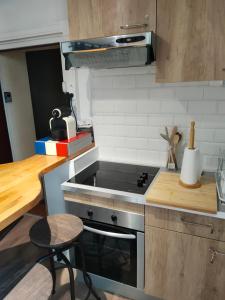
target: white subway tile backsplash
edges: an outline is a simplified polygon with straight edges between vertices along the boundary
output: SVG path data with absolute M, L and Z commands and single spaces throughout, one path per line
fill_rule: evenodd
M 125 144 L 127 148 L 136 149 L 149 149 L 148 139 L 146 138 L 125 138 Z
M 212 143 L 202 142 L 198 144 L 198 146 L 200 150 L 201 153 L 213 156 L 217 156 L 218 157 L 220 149 L 222 149 L 223 145 L 222 144 Z
M 211 129 L 206 129 L 196 128 L 196 139 L 197 143 L 198 141 L 202 141 L 211 142 L 211 144 L 214 140 L 214 138 L 215 130 Z
M 116 129 L 114 125 L 103 125 L 105 126 L 99 125 L 95 125 L 94 128 L 95 136 L 105 136 L 109 135 L 112 136 L 116 135 Z
M 154 113 L 159 113 L 161 109 L 161 105 L 160 101 L 156 101 L 146 100 L 144 101 L 138 101 L 137 106 L 137 113 L 145 114 Z
M 174 99 L 175 97 L 175 89 L 171 88 L 152 88 L 150 91 L 150 98 L 153 99 Z
M 204 98 L 207 100 L 225 100 L 225 87 L 204 87 Z
M 182 100 L 199 100 L 203 98 L 203 87 L 176 87 L 175 91 L 175 95 L 177 99 Z
M 165 131 L 164 126 L 168 126 L 169 130 L 176 125 L 183 136 L 178 148 L 177 158 L 179 163 L 182 163 L 183 151 L 185 146 L 188 142 L 189 129 L 191 120 L 195 120 L 196 124 L 196 146 L 199 147 L 203 157 L 203 167 L 207 170 L 214 170 L 217 166 L 217 157 L 220 149 L 225 149 L 225 88 L 221 83 L 203 82 L 184 82 L 168 84 L 155 83 L 155 66 L 151 67 L 104 70 L 92 70 L 90 78 L 91 86 L 91 95 L 92 115 L 96 140 L 96 144 L 99 145 L 100 154 L 100 158 L 113 161 L 119 161 L 151 165 L 156 165 L 165 166 L 167 161 L 167 143 L 160 137 L 160 133 Z
M 132 100 L 128 102 L 129 101 L 125 101 L 121 100 L 122 101 L 115 101 L 115 112 L 118 113 L 134 113 L 134 115 L 137 111 L 137 103 L 136 101 L 132 101 Z
M 132 159 L 135 163 L 136 162 L 137 152 L 137 150 L 136 149 L 122 148 L 115 148 L 115 150 L 114 157 L 115 157 L 117 161 L 125 162 L 132 161 Z
M 160 156 L 159 151 L 155 151 L 141 150 L 137 150 L 137 162 L 144 165 L 162 166 L 161 162 L 160 161 Z
M 189 101 L 188 104 L 188 112 L 192 114 L 212 114 L 217 112 L 217 103 L 214 101 L 203 101 L 205 102 L 199 101 Z
M 164 113 L 170 113 L 175 115 L 176 114 L 185 114 L 187 111 L 187 102 L 185 101 L 179 101 L 175 99 L 174 101 L 162 101 L 161 104 L 161 112 Z
M 214 156 L 204 155 L 202 161 L 203 159 L 203 166 L 205 170 L 214 171 L 217 169 L 218 163 L 218 158 Z
M 104 113 L 111 113 L 115 112 L 115 103 L 111 101 L 93 101 L 92 108 L 93 114 Z
M 135 86 L 138 88 L 150 88 L 148 87 L 153 86 L 158 87 L 162 85 L 160 84 L 155 83 L 155 75 L 153 74 L 144 74 L 146 75 L 140 74 L 142 75 L 136 75 L 135 78 Z
M 153 114 L 149 114 L 148 119 L 148 125 L 151 126 L 172 126 L 174 124 L 173 121 L 173 117 L 172 115 L 158 114 L 157 115 Z
M 115 125 L 113 126 L 114 130 L 114 134 L 117 136 L 126 137 L 137 137 L 137 127 L 135 126 L 118 125 Z
M 110 77 L 95 77 L 97 78 L 93 78 L 92 83 L 92 88 L 99 89 L 97 88 L 102 89 L 106 89 L 113 88 L 113 79 Z
M 163 151 L 167 151 L 168 147 L 168 143 L 164 140 L 163 139 L 159 140 L 149 139 L 148 142 L 148 150 Z
M 116 88 L 124 88 L 122 89 L 129 88 L 134 88 L 135 86 L 135 77 L 133 76 L 117 76 L 113 78 L 113 87 Z
M 225 143 L 225 129 L 216 129 L 215 132 L 215 140 L 216 142 L 220 142 Z
M 225 101 L 219 101 L 218 104 L 218 113 L 221 114 L 225 114 Z
M 142 126 L 138 126 L 136 129 L 136 133 L 137 135 L 135 136 L 140 137 L 146 137 L 154 139 L 158 139 L 160 136 L 160 128 L 158 127 Z
M 148 116 L 144 115 L 128 115 L 124 117 L 124 124 L 129 125 L 148 125 Z

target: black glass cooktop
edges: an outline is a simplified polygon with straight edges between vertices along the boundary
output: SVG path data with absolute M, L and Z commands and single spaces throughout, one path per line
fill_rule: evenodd
M 102 161 L 97 161 L 91 165 L 75 176 L 68 181 L 69 182 L 91 186 L 116 190 L 140 194 L 144 194 L 160 168 L 153 167 L 149 167 L 119 163 L 110 162 Z

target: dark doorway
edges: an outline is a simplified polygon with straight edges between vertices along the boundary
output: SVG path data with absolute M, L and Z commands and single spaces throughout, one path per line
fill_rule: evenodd
M 56 107 L 61 106 L 66 104 L 66 100 L 65 95 L 62 90 L 62 81 L 63 81 L 61 64 L 60 49 L 56 48 L 57 49 L 40 50 L 27 52 L 26 55 L 27 64 L 30 86 L 35 126 L 37 139 L 49 136 L 50 132 L 49 127 L 49 120 L 51 116 L 51 111 Z
M 5 113 L 3 99 L 1 87 L 1 84 L 0 87 L 0 162 L 1 164 L 4 163 L 12 162 L 12 155 L 9 137 L 8 130 L 7 126 Z

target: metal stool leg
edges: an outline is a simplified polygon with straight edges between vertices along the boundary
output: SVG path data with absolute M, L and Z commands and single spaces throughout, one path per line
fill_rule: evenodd
M 65 255 L 62 252 L 58 254 L 62 259 L 66 265 L 69 273 L 70 281 L 70 286 L 71 300 L 75 300 L 75 284 L 73 269 L 70 262 L 69 261 Z
M 101 299 L 96 292 L 93 287 L 91 278 L 87 272 L 86 270 L 86 266 L 84 253 L 83 248 L 81 244 L 82 243 L 80 243 L 76 245 L 79 247 L 81 255 L 82 265 L 82 269 L 84 281 L 87 286 L 89 290 L 87 296 L 86 295 L 85 300 L 87 300 L 89 297 L 91 293 L 92 293 L 94 297 L 98 300 L 102 300 Z
M 51 249 L 49 252 L 49 255 L 52 255 L 49 257 L 50 265 L 51 272 L 53 283 L 52 294 L 55 294 L 56 280 L 56 272 L 55 267 L 54 258 L 52 254 L 53 254 L 53 252 Z

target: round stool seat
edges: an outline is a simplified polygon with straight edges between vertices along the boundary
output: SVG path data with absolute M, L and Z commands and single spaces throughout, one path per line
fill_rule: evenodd
M 70 245 L 80 234 L 83 230 L 83 224 L 81 219 L 73 215 L 67 214 L 58 214 L 56 215 L 51 215 L 41 219 L 33 225 L 30 231 L 30 238 L 32 242 L 36 245 L 40 247 L 47 248 L 61 248 L 65 246 Z

